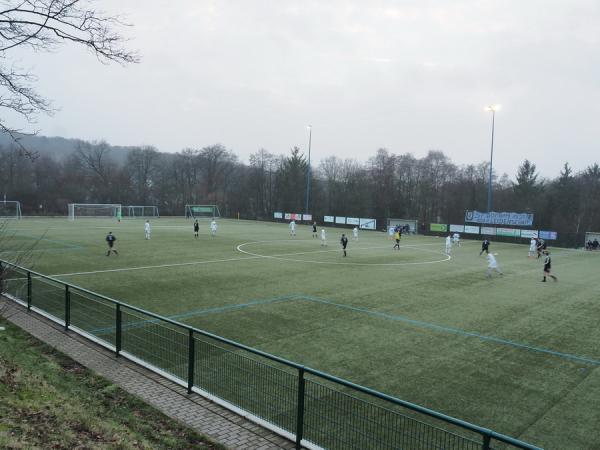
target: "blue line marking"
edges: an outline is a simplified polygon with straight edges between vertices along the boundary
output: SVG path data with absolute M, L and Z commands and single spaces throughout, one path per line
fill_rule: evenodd
M 530 345 L 510 340 L 455 328 L 412 319 L 403 316 L 390 314 L 359 307 L 338 303 L 317 297 L 298 294 L 290 294 L 271 298 L 254 300 L 244 303 L 189 311 L 169 316 L 170 319 L 178 319 L 195 317 L 210 314 L 233 311 L 249 307 L 287 301 L 303 300 L 336 307 L 384 319 L 402 322 L 418 327 L 480 339 L 488 342 L 492 342 L 517 348 L 558 357 L 574 361 L 600 366 L 600 360 Z M 123 327 L 124 330 L 138 328 L 151 323 L 159 323 L 160 319 L 150 319 L 130 323 Z M 114 332 L 115 327 L 94 329 L 90 333 L 99 335 Z
M 376 317 L 384 318 L 390 320 L 399 321 L 424 328 L 432 329 L 437 331 L 448 332 L 464 336 L 475 337 L 485 341 L 493 342 L 541 353 L 576 361 L 600 366 L 600 360 L 590 358 L 533 346 L 506 339 L 485 335 L 475 332 L 471 332 L 456 328 L 439 325 L 411 319 L 405 317 L 374 311 L 367 309 L 333 302 L 313 296 L 302 296 L 298 298 L 319 303 L 325 304 L 366 314 Z
M 173 320 L 195 317 L 210 314 L 232 311 L 254 306 L 286 301 L 301 298 L 298 294 L 289 294 L 291 295 L 280 296 L 271 298 L 254 300 L 245 303 L 195 310 L 188 311 L 169 316 L 166 317 Z M 123 330 L 138 328 L 151 323 L 153 324 L 162 322 L 160 319 L 151 319 L 147 320 L 142 320 L 130 323 L 122 327 Z M 100 335 L 115 331 L 115 326 L 111 327 L 99 328 L 90 331 L 91 334 Z
M 16 231 L 14 234 L 15 237 L 27 238 L 36 241 L 44 241 L 60 245 L 64 248 L 45 249 L 41 249 L 25 250 L 28 251 L 34 251 L 39 252 L 50 251 L 54 252 L 59 251 L 80 250 L 83 248 L 81 245 L 66 241 L 55 239 L 51 239 L 41 236 L 37 236 L 21 233 Z M 10 250 L 6 251 L 10 253 Z

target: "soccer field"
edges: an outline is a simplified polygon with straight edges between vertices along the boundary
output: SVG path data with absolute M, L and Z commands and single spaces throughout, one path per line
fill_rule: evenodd
M 600 253 L 550 248 L 559 282 L 542 283 L 542 260 L 527 259 L 527 245 L 491 242 L 492 249 L 505 276 L 486 278 L 486 257 L 479 256 L 480 242 L 465 240 L 447 257 L 441 237 L 403 236 L 400 251 L 392 250 L 393 243 L 385 233 L 361 231 L 357 242 L 353 241 L 350 230 L 327 228 L 328 246 L 323 248 L 307 226 L 299 225 L 296 239 L 290 238 L 287 224 L 219 219 L 218 235 L 211 238 L 207 221 L 201 222 L 200 238 L 194 239 L 191 221 L 180 218 L 152 219 L 152 239 L 144 240 L 144 220 L 83 219 L 70 222 L 65 219 L 30 219 L 9 222 L 9 232 L 15 235 L 0 258 L 11 255 L 11 250 L 36 241 L 32 269 L 265 351 L 549 449 L 598 449 L 597 437 L 600 418 L 600 350 L 598 269 Z M 116 236 L 119 255 L 107 257 L 104 237 L 111 230 Z M 339 241 L 342 232 L 350 232 L 347 258 L 342 257 Z

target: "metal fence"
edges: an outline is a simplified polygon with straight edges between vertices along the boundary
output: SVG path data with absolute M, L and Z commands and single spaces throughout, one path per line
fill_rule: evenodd
M 81 335 L 176 382 L 229 408 L 243 413 L 255 421 L 295 441 L 297 447 L 340 449 L 408 449 L 412 450 L 540 449 L 532 445 L 338 378 L 126 304 L 107 297 L 0 260 L 0 292 L 5 296 Z

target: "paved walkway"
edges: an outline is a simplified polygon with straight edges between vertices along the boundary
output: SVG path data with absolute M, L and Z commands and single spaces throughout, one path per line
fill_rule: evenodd
M 158 375 L 123 358 L 116 358 L 113 353 L 95 344 L 72 332 L 66 333 L 62 327 L 34 313 L 27 313 L 26 309 L 9 301 L 8 309 L 3 314 L 8 320 L 42 341 L 64 353 L 73 359 L 147 402 L 172 418 L 224 445 L 233 449 L 271 450 L 280 449 L 294 449 L 294 443 L 194 393 L 189 395 L 186 389 Z

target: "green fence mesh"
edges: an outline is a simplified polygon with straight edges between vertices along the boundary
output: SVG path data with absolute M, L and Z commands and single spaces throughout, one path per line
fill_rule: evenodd
M 57 282 L 37 277 L 32 277 L 32 305 L 57 318 L 63 321 L 65 320 L 65 285 Z
M 298 387 L 298 380 L 295 373 L 291 373 L 258 360 L 254 355 L 250 355 L 238 349 L 228 348 L 226 344 L 211 342 L 203 336 L 195 336 L 195 376 L 194 384 L 203 390 L 255 415 L 268 422 L 295 434 Z
M 70 324 L 79 328 L 112 345 L 115 345 L 116 331 L 115 323 L 116 317 L 116 305 L 113 303 L 94 295 L 72 288 L 70 291 L 70 304 L 71 308 L 70 315 Z
M 330 449 L 355 449 L 359 450 L 382 449 L 411 449 L 416 450 L 435 449 L 439 450 L 446 449 L 472 450 L 481 449 L 481 441 L 475 441 L 448 431 L 398 412 L 318 382 L 314 380 L 306 380 L 305 393 L 304 438 L 322 447 Z
M 122 350 L 127 352 L 175 377 L 183 380 L 187 380 L 188 360 L 188 331 L 183 328 L 124 307 L 122 313 Z
M 27 273 L 3 264 L 0 268 L 0 289 L 2 292 L 12 296 L 12 297 L 26 301 L 27 293 Z

